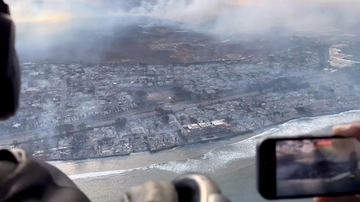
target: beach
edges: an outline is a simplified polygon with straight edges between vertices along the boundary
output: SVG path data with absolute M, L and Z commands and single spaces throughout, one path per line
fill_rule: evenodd
M 168 171 L 164 171 L 157 169 L 151 169 L 149 170 L 141 170 L 131 171 L 122 175 L 117 175 L 107 178 L 101 178 L 78 180 L 76 182 L 79 187 L 94 201 L 100 201 L 109 202 L 118 201 L 121 196 L 122 190 L 126 190 L 131 186 L 133 186 L 149 180 L 162 180 L 169 181 L 175 178 L 177 174 Z M 259 201 L 265 201 L 258 193 L 256 189 L 256 185 L 255 181 L 256 177 L 254 159 L 243 159 L 229 164 L 227 168 L 221 169 L 215 173 L 209 174 L 219 185 L 224 195 L 228 197 L 232 201 L 246 201 L 250 202 Z M 304 199 L 302 200 L 294 200 L 297 201 L 312 201 L 312 199 Z
M 264 201 L 257 192 L 256 187 L 256 177 L 254 159 L 256 142 L 265 137 L 274 136 L 296 136 L 306 134 L 312 134 L 323 135 L 330 134 L 330 127 L 334 125 L 355 122 L 360 120 L 360 111 L 354 110 L 338 114 L 315 117 L 309 117 L 293 120 L 264 131 L 242 137 L 214 142 L 206 144 L 201 144 L 178 148 L 153 154 L 146 153 L 132 156 L 85 160 L 81 161 L 50 162 L 62 170 L 94 201 L 118 201 L 122 192 L 130 187 L 141 183 L 148 180 L 170 180 L 179 175 L 184 173 L 195 172 L 202 172 L 212 177 L 219 185 L 225 195 L 232 201 Z M 303 199 L 302 201 L 310 201 L 313 199 Z

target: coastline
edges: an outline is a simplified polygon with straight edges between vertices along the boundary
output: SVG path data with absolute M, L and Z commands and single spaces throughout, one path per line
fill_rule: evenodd
M 214 139 L 195 142 L 188 142 L 184 144 L 172 146 L 167 148 L 163 148 L 152 151 L 142 152 L 148 154 L 153 154 L 166 151 L 177 148 L 182 148 L 195 145 L 202 144 L 207 144 L 211 142 L 218 142 L 224 140 L 231 140 L 234 142 L 240 141 L 251 137 L 257 134 L 265 131 L 271 128 L 284 123 L 294 120 L 304 118 L 311 118 L 315 117 L 331 115 L 338 114 L 349 111 L 360 110 L 357 108 L 341 108 L 343 109 L 338 109 L 330 111 L 314 113 L 308 116 L 300 116 L 292 117 L 280 122 L 274 123 L 264 126 L 252 129 L 242 132 L 235 134 L 225 136 Z M 124 154 L 108 155 L 95 157 L 85 158 L 66 158 L 52 159 L 46 160 L 47 162 L 64 161 L 77 161 L 93 159 L 97 159 L 115 157 L 119 157 L 130 156 L 138 153 L 130 153 L 128 154 Z M 323 129 L 318 129 L 321 130 Z
M 129 187 L 134 186 L 149 180 L 161 180 L 170 181 L 181 174 L 191 172 L 201 172 L 207 174 L 215 180 L 225 195 L 232 201 L 265 201 L 258 193 L 256 187 L 256 170 L 255 161 L 253 154 L 246 157 L 239 157 L 239 153 L 253 151 L 253 142 L 257 140 L 251 136 L 261 135 L 264 137 L 270 133 L 278 134 L 285 130 L 287 134 L 295 128 L 294 135 L 300 135 L 301 129 L 308 124 L 312 135 L 323 135 L 331 133 L 331 126 L 335 124 L 350 123 L 357 122 L 359 114 L 356 110 L 354 113 L 344 113 L 344 116 L 338 116 L 329 112 L 327 114 L 335 117 L 321 117 L 312 116 L 316 119 L 309 119 L 309 124 L 306 118 L 285 123 L 268 131 L 265 129 L 254 130 L 254 134 L 247 134 L 243 136 L 238 136 L 226 141 L 217 141 L 207 144 L 200 144 L 192 147 L 169 150 L 153 154 L 153 156 L 146 154 L 140 154 L 133 157 L 109 158 L 95 159 L 84 161 L 70 161 L 58 162 L 55 166 L 59 168 L 63 171 L 94 201 L 117 201 L 121 194 L 118 190 L 127 190 Z M 299 199 L 297 200 L 280 200 L 285 201 L 309 202 L 313 199 Z M 333 120 L 326 123 L 316 121 L 323 119 L 329 119 Z M 216 166 L 209 170 L 200 167 Z M 228 154 L 231 159 L 230 161 L 224 157 L 228 158 Z M 240 191 L 248 194 L 239 194 Z M 252 146 L 246 147 L 249 143 Z M 299 123 L 301 127 L 296 127 Z

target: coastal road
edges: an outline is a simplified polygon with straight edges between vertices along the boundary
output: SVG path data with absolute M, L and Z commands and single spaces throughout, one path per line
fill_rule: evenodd
M 90 120 L 80 120 L 72 122 L 72 124 L 77 125 L 81 123 L 85 123 L 91 127 L 97 127 L 102 125 L 106 125 L 110 124 L 117 118 L 123 117 L 129 119 L 138 119 L 153 116 L 157 114 L 154 112 L 142 110 L 143 111 L 130 111 L 117 114 L 111 114 L 103 116 L 102 117 Z M 166 109 L 176 111 L 186 108 L 196 107 L 200 104 L 204 106 L 214 102 L 223 101 L 227 101 L 246 97 L 259 95 L 258 91 L 248 93 L 244 93 L 239 90 L 238 91 L 232 92 L 228 94 L 226 92 L 226 97 L 215 99 L 214 100 L 195 103 L 176 103 L 163 107 Z M 12 143 L 13 140 L 22 141 L 34 136 L 39 133 L 44 133 L 44 131 L 49 131 L 46 133 L 53 134 L 52 130 L 55 125 L 50 127 L 35 129 L 31 129 L 26 131 L 18 132 L 11 133 L 6 136 L 0 137 L 0 145 Z M 307 81 L 318 83 L 322 83 L 331 80 L 327 77 L 319 77 L 321 78 L 313 77 L 309 77 Z M 61 87 L 62 91 L 61 92 L 63 99 L 67 99 L 66 98 L 65 94 L 66 84 L 64 80 Z M 61 106 L 62 111 L 63 106 Z
M 153 116 L 157 115 L 155 111 L 141 111 L 133 112 L 135 111 L 130 111 L 122 114 L 118 114 L 116 115 L 112 114 L 95 120 L 90 120 L 86 122 L 86 120 L 82 120 L 73 122 L 74 125 L 79 124 L 85 122 L 88 127 L 100 127 L 100 126 L 112 124 L 116 118 L 126 118 L 129 120 L 135 120 Z M 237 94 L 235 91 L 235 95 L 233 95 L 208 101 L 206 101 L 195 103 L 177 103 L 164 107 L 164 109 L 169 110 L 177 111 L 181 110 L 185 108 L 190 108 L 199 106 L 199 104 L 204 105 L 202 106 L 208 105 L 211 103 L 222 101 L 228 101 L 241 98 L 258 95 L 258 92 L 254 92 Z M 51 135 L 53 127 L 47 128 L 40 128 L 36 130 L 31 130 L 23 132 L 13 133 L 1 138 L 0 141 L 1 141 L 0 145 L 6 145 L 10 144 L 15 140 L 19 141 L 23 141 L 29 138 L 33 137 L 40 131 L 48 131 Z

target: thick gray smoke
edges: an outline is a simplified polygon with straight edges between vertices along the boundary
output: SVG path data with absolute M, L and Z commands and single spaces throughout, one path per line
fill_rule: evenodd
M 154 3 L 150 1 L 143 1 L 140 7 L 132 9 L 132 12 L 159 18 L 164 18 L 185 23 L 191 25 L 195 28 L 221 36 L 228 35 L 238 36 L 243 34 L 264 35 L 268 32 L 274 29 L 282 29 L 292 31 L 312 30 L 317 31 L 332 28 L 354 27 L 358 25 L 358 20 L 359 14 L 360 2 L 347 0 L 340 1 L 322 0 L 309 1 L 303 0 L 255 0 L 251 1 L 231 0 L 194 0 L 190 1 L 182 0 L 159 0 Z
M 114 40 L 126 38 L 133 34 L 134 25 L 142 25 L 161 21 L 182 23 L 196 31 L 224 38 L 234 37 L 239 38 L 246 36 L 259 36 L 263 37 L 272 34 L 292 33 L 305 30 L 309 32 L 329 30 L 334 28 L 355 30 L 359 25 L 358 21 L 359 17 L 360 2 L 348 0 L 317 0 L 313 1 L 301 0 L 188 0 L 134 0 L 130 1 L 120 0 L 49 0 L 45 1 L 37 0 L 14 0 L 9 2 L 18 27 L 18 36 L 17 46 L 22 60 L 45 60 L 43 59 L 70 61 L 106 61 L 106 56 L 113 49 L 124 49 L 128 47 L 114 47 Z
M 109 17 L 112 9 L 105 8 L 93 3 L 86 3 L 78 1 L 64 0 L 41 1 L 21 0 L 10 3 L 12 12 L 17 26 L 17 46 L 20 57 L 23 61 L 36 60 L 81 61 L 101 61 L 101 54 L 109 45 L 106 39 L 110 38 L 115 28 L 120 28 L 129 24 L 130 20 L 120 23 L 122 21 L 113 17 Z M 118 13 L 121 9 L 116 9 Z

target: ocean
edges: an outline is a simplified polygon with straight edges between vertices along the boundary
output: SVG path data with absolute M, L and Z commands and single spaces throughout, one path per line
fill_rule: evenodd
M 148 180 L 170 180 L 181 174 L 188 173 L 199 172 L 204 173 L 212 177 L 219 185 L 225 195 L 233 201 L 264 201 L 257 192 L 255 182 L 256 176 L 255 171 L 254 160 L 256 143 L 264 137 L 277 136 L 295 136 L 309 134 L 325 135 L 331 133 L 330 127 L 334 125 L 356 122 L 360 120 L 360 110 L 353 110 L 337 114 L 314 117 L 306 117 L 292 120 L 259 133 L 206 144 L 201 144 L 178 148 L 153 154 L 143 153 L 135 155 L 123 157 L 116 157 L 76 161 L 59 161 L 51 163 L 63 171 L 94 201 L 107 202 L 118 201 L 122 192 L 130 187 Z M 302 201 L 312 201 L 309 199 L 299 200 Z

